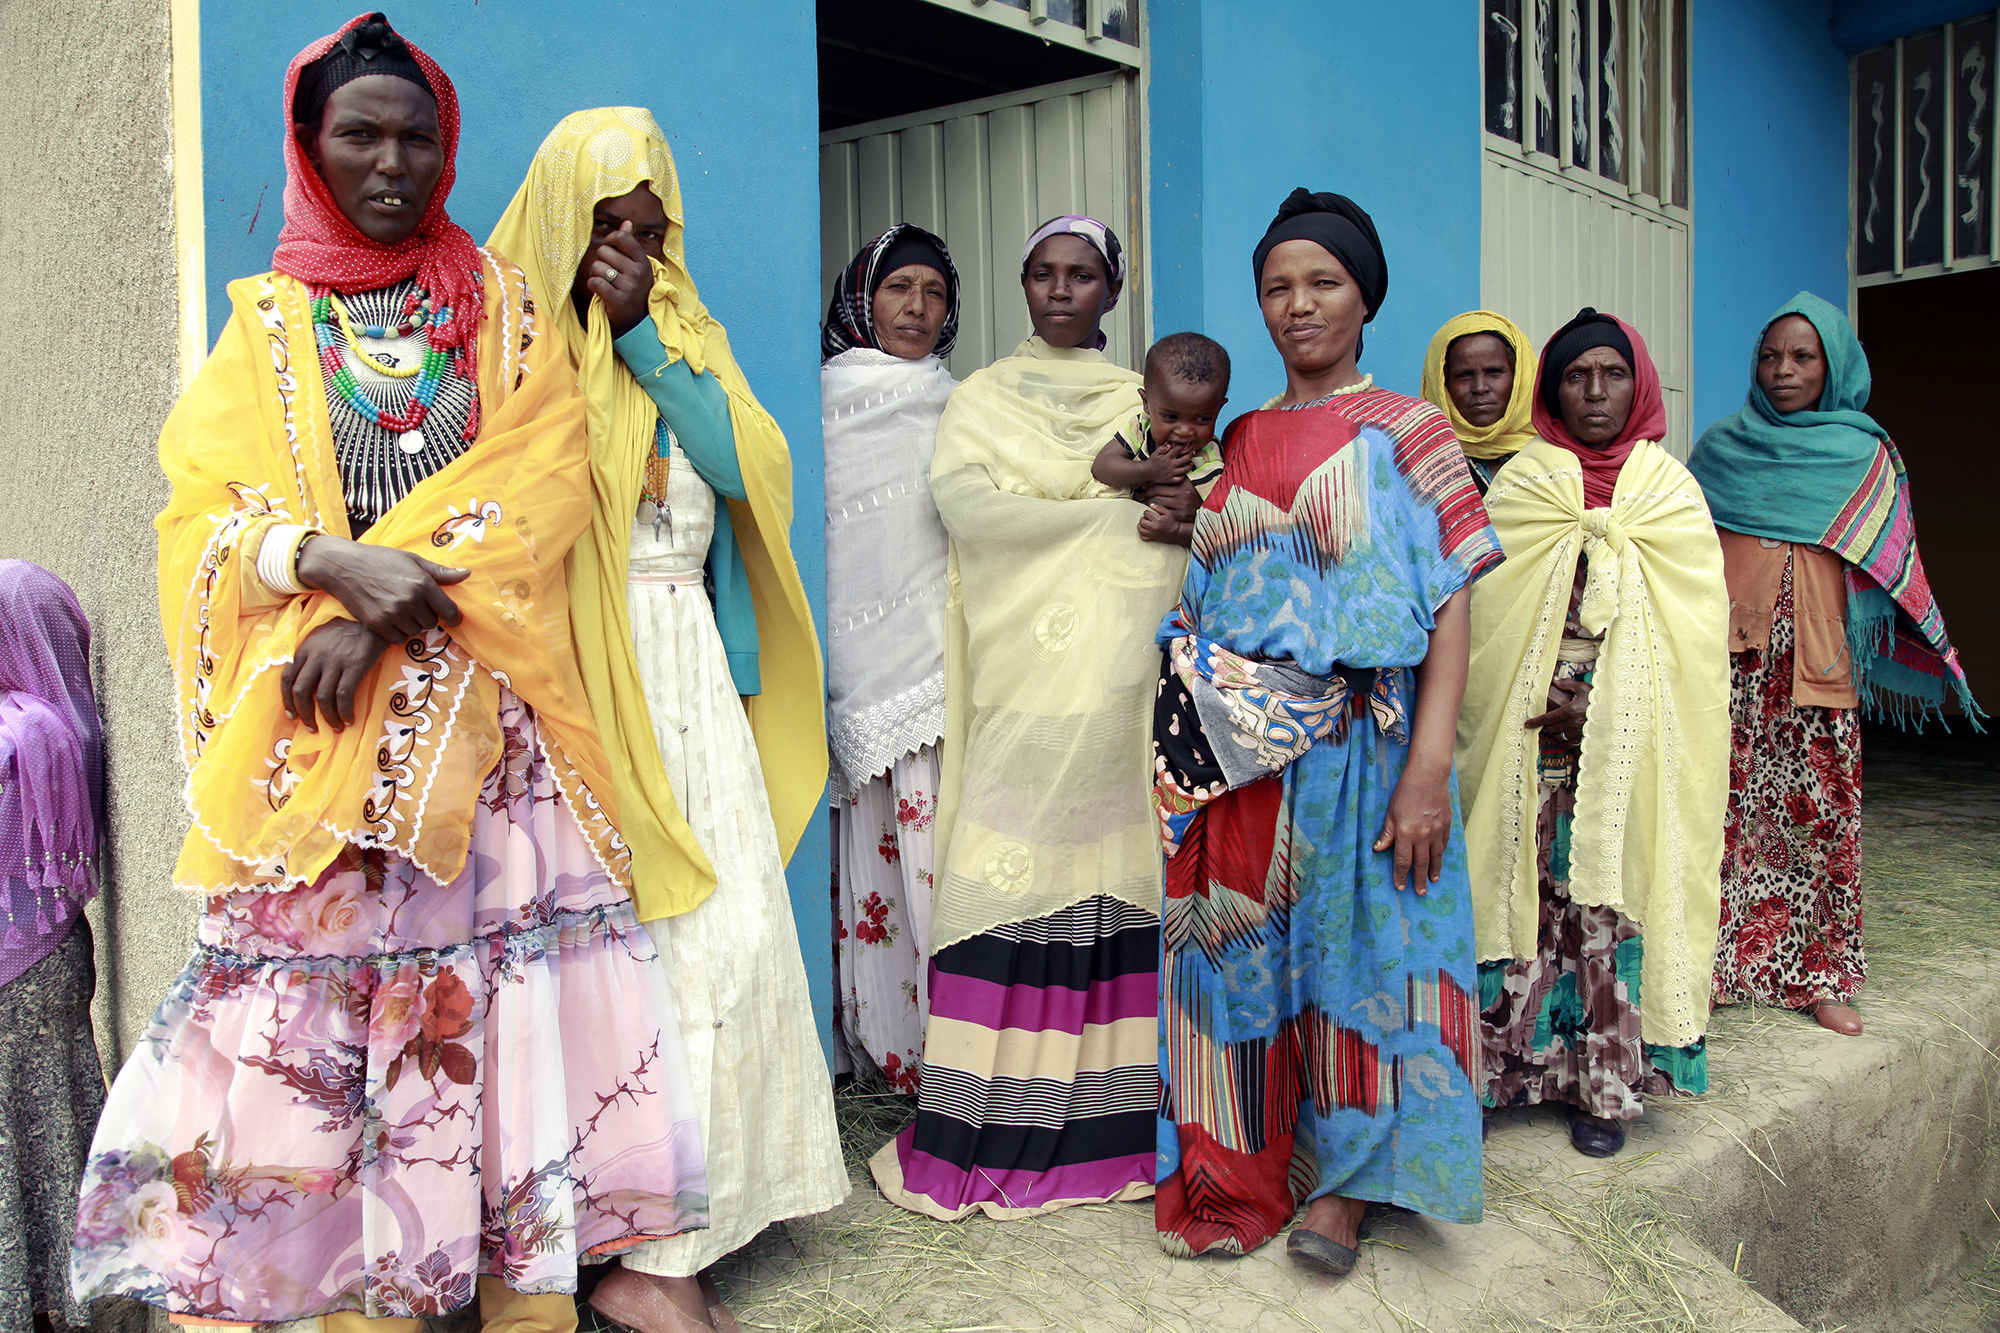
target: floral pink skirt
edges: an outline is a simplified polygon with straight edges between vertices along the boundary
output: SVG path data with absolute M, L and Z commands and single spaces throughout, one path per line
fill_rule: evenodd
M 111 1089 L 85 1174 L 72 1262 L 80 1297 L 128 1295 L 178 1313 L 225 1321 L 290 1321 L 345 1310 L 373 1316 L 442 1316 L 472 1301 L 478 1275 L 498 1276 L 520 1292 L 572 1292 L 586 1251 L 707 1226 L 707 1200 L 699 1129 L 667 977 L 625 894 L 599 865 L 541 761 L 532 712 L 503 691 L 504 760 L 485 781 L 465 869 L 443 885 L 395 855 L 350 850 L 310 888 L 211 898 L 194 953 Z

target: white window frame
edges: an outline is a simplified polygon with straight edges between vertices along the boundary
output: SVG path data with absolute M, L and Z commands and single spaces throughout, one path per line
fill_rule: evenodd
M 1141 47 L 1104 35 L 1105 0 L 1082 0 L 1086 23 L 1081 27 L 1049 19 L 1047 0 L 1029 0 L 1029 9 L 1023 10 L 995 0 L 926 0 L 932 4 L 1019 31 L 1048 42 L 1075 49 L 1136 69 L 1142 65 Z M 1145 0 L 1127 0 L 1127 13 L 1135 15 Z

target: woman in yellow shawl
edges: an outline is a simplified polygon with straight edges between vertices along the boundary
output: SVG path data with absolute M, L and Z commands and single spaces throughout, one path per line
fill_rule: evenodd
M 636 1248 L 592 1291 L 592 1304 L 622 1325 L 652 1333 L 687 1327 L 734 1327 L 706 1268 L 775 1221 L 831 1208 L 848 1193 L 831 1098 L 783 869 L 824 789 L 827 767 L 818 640 L 790 549 L 791 461 L 782 433 L 754 397 L 686 267 L 681 199 L 670 149 L 650 112 L 638 107 L 573 112 L 548 134 L 491 241 L 520 259 L 538 289 L 563 294 L 542 316 L 562 333 L 587 403 L 593 490 L 591 526 L 571 557 L 575 641 L 591 708 L 606 736 L 625 838 L 634 851 L 634 902 L 668 964 L 694 1080 L 709 1170 L 710 1230 Z
M 1480 309 L 1456 316 L 1436 331 L 1426 352 L 1420 395 L 1444 411 L 1458 437 L 1480 495 L 1485 496 L 1501 466 L 1536 437 L 1531 418 L 1537 364 L 1535 349 L 1523 331 L 1505 316 Z
M 1075 1204 L 1151 1196 L 1154 1177 L 1161 858 L 1150 793 L 1150 728 L 1160 661 L 1152 636 L 1183 581 L 1187 549 L 1138 537 L 1128 494 L 1093 480 L 1092 461 L 1140 409 L 1140 376 L 1104 358 L 1099 323 L 1119 295 L 1123 272 L 1118 238 L 1098 220 L 1068 215 L 1045 224 L 1027 240 L 1021 278 L 1035 335 L 955 389 L 940 422 L 930 484 L 950 541 L 945 639 L 946 729 L 937 831 L 931 1006 L 916 1121 L 870 1160 L 875 1180 L 892 1203 L 941 1219 L 1023 1216 Z M 1192 518 L 1193 487 L 1184 484 L 1181 518 Z
M 1721 550 L 1699 485 L 1658 443 L 1667 424 L 1659 376 L 1638 330 L 1587 307 L 1553 336 L 1543 353 L 1532 412 L 1537 436 L 1496 476 L 1486 507 L 1508 557 L 1472 596 L 1472 656 L 1456 743 L 1473 888 L 1486 1106 L 1569 1104 L 1573 1147 L 1589 1156 L 1615 1155 L 1648 1095 L 1701 1092 L 1706 1086 L 1705 1024 L 1718 923 L 1723 822 L 1728 782 L 1728 609 Z
M 132 1295 L 192 1321 L 279 1323 L 322 1316 L 330 1333 L 360 1333 L 364 1315 L 406 1333 L 479 1299 L 486 1325 L 573 1329 L 577 1264 L 586 1255 L 705 1224 L 700 1137 L 672 993 L 627 895 L 631 856 L 613 825 L 616 795 L 571 648 L 565 556 L 591 519 L 583 404 L 538 289 L 444 214 L 458 125 L 450 81 L 374 14 L 301 52 L 288 74 L 285 220 L 271 272 L 230 284 L 230 323 L 163 429 L 159 454 L 174 491 L 159 520 L 161 612 L 174 668 L 191 820 L 175 884 L 207 899 L 194 952 L 111 1091 L 84 1180 L 73 1262 L 79 1296 Z

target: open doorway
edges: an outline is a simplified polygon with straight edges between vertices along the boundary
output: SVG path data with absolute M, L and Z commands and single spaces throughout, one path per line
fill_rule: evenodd
M 1908 467 L 1920 548 L 1932 588 L 1976 697 L 1990 710 L 2000 698 L 2000 626 L 1990 574 L 1992 497 L 2000 492 L 2000 440 L 1986 416 L 1983 394 L 2000 358 L 2000 336 L 1991 315 L 2000 305 L 2000 268 L 1990 267 L 1862 288 L 1858 292 L 1857 326 L 1870 362 L 1874 387 L 1867 411 L 1892 435 Z
M 1105 324 L 1108 357 L 1130 367 L 1144 347 L 1143 228 L 1140 212 L 1136 47 L 1122 40 L 1086 49 L 1080 35 L 1052 41 L 1012 22 L 1021 12 L 992 0 L 1001 22 L 934 0 L 818 0 L 822 301 L 863 242 L 897 222 L 911 222 L 945 237 L 961 275 L 961 331 L 949 367 L 960 379 L 1007 353 L 1030 331 L 1018 284 L 1020 247 L 1038 222 L 1062 213 L 1086 213 L 1109 222 L 1127 248 L 1127 280 L 1120 307 Z M 1048 17 L 1040 30 L 1061 35 Z

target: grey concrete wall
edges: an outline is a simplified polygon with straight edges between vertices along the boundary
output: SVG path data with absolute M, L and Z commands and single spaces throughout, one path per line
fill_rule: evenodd
M 98 1032 L 107 1072 L 115 1068 L 187 956 L 199 903 L 170 889 L 170 870 L 184 829 L 170 684 L 157 609 L 153 520 L 168 496 L 155 456 L 157 432 L 177 393 L 175 272 L 171 176 L 168 13 L 164 0 L 98 0 L 88 5 L 39 0 L 0 1 L 0 177 L 0 487 L 0 556 L 31 559 L 54 570 L 73 586 L 95 630 L 92 671 L 106 725 L 113 838 L 104 900 L 92 913 L 99 960 Z

